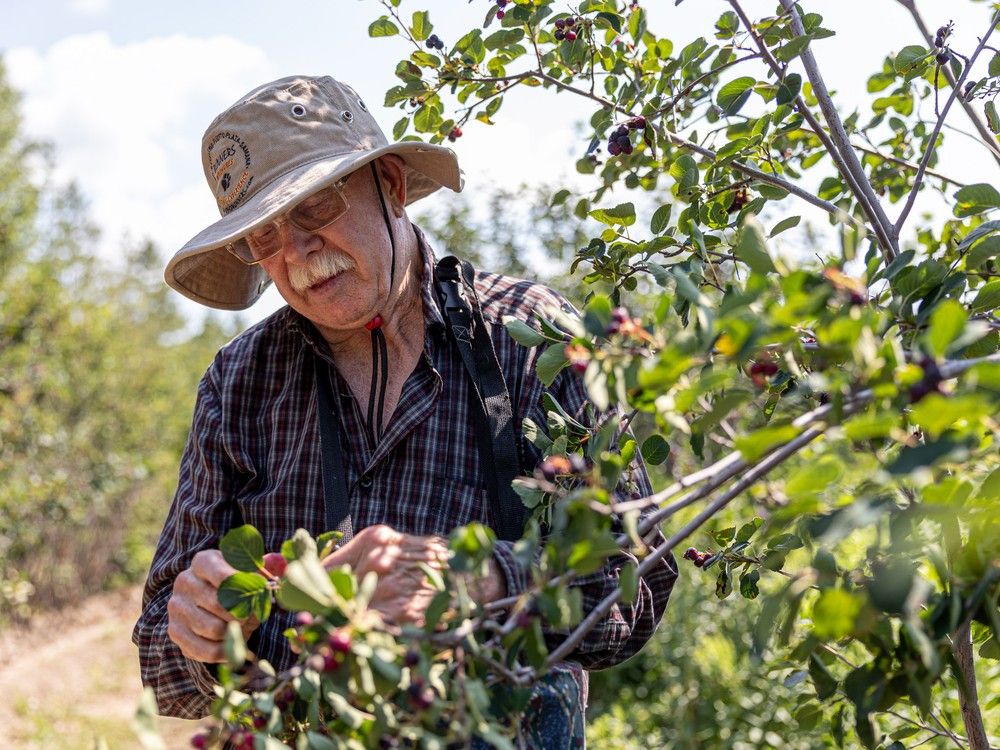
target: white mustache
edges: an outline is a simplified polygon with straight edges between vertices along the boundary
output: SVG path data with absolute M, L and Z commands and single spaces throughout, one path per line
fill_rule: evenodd
M 314 284 L 324 281 L 344 271 L 354 268 L 354 261 L 347 255 L 337 250 L 331 250 L 312 254 L 304 266 L 294 265 L 287 265 L 289 283 L 296 292 L 301 294 Z

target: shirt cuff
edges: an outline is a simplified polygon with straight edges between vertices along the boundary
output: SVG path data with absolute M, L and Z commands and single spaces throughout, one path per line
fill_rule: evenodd
M 514 542 L 506 540 L 497 540 L 494 547 L 493 557 L 497 562 L 505 581 L 508 597 L 521 595 L 528 587 L 530 583 L 530 572 L 514 552 Z

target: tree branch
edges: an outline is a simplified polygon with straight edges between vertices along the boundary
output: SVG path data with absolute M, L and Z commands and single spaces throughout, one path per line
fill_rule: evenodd
M 970 121 L 980 135 L 982 144 L 987 148 L 1000 166 L 1000 147 L 997 143 L 996 137 L 990 130 L 987 124 L 969 102 L 962 97 L 959 101 Z M 898 3 L 908 10 L 929 48 L 933 48 L 934 38 L 921 15 L 916 7 L 915 0 L 897 0 Z M 952 89 L 957 89 L 956 80 L 949 66 L 945 65 L 941 70 Z
M 965 683 L 959 690 L 959 702 L 970 750 L 989 750 L 989 745 L 978 700 L 978 694 L 975 673 L 970 624 L 963 624 L 953 638 L 953 650 L 961 670 L 961 674 L 956 676 Z
M 922 177 L 931 157 L 935 151 L 937 139 L 949 110 L 960 93 L 960 89 L 968 77 L 978 57 L 984 49 L 988 40 L 1000 19 L 1000 10 L 992 16 L 990 26 L 966 65 L 960 77 L 953 88 L 949 97 L 941 111 L 934 129 L 930 137 L 905 205 L 893 229 L 897 237 L 913 206 L 922 181 Z
M 886 229 L 889 225 L 888 220 L 883 223 L 868 199 L 846 159 L 823 128 L 800 94 L 795 101 L 795 108 L 811 126 L 813 132 L 819 139 L 833 160 L 839 172 L 847 183 L 850 190 L 857 200 L 860 208 L 875 228 L 874 234 L 885 249 L 887 260 L 891 260 L 892 247 Z M 751 21 L 738 0 L 728 0 L 757 46 L 763 58 L 779 80 L 783 78 L 785 70 L 771 54 L 762 38 L 757 34 Z
M 870 207 L 869 217 L 877 229 L 881 228 L 886 235 L 885 239 L 888 243 L 884 250 L 887 260 L 895 259 L 898 249 L 898 238 L 892 232 L 892 224 L 885 213 L 851 144 L 839 114 L 831 98 L 811 49 L 811 45 L 807 45 L 800 55 L 804 68 L 822 112 L 830 129 L 830 135 L 857 185 L 858 190 Z M 797 36 L 804 36 L 806 32 L 793 0 L 780 0 L 782 7 L 790 14 L 792 29 Z

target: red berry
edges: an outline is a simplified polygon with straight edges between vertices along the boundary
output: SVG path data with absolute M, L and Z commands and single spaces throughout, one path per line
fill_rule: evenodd
M 683 554 L 684 559 L 694 560 L 698 554 L 698 550 L 693 547 L 689 547 Z
M 576 40 L 577 34 L 572 30 L 567 30 L 565 33 L 565 39 L 568 41 L 572 41 Z
M 502 19 L 505 15 L 505 11 L 503 10 L 497 10 L 496 15 L 497 19 Z
M 575 360 L 570 364 L 573 371 L 579 374 L 583 374 L 587 371 L 588 364 L 585 360 Z
M 449 140 L 454 142 L 458 138 L 462 136 L 462 132 L 461 128 L 456 126 L 457 127 L 453 127 L 448 136 L 447 136 Z
M 699 554 L 693 561 L 696 567 L 702 568 L 705 563 L 708 557 L 707 555 Z
M 268 721 L 267 717 L 258 714 L 253 717 L 252 722 L 255 729 L 259 730 L 263 730 L 267 725 Z
M 208 746 L 209 736 L 207 733 L 200 733 L 193 736 L 190 741 L 191 746 L 200 750 L 202 750 Z
M 647 123 L 645 118 L 641 116 L 638 116 L 628 121 L 628 128 L 638 130 L 645 128 Z
M 279 578 L 284 575 L 288 562 L 280 552 L 272 552 L 264 555 L 263 562 L 265 570 L 274 576 Z
M 335 653 L 345 654 L 350 651 L 351 641 L 350 633 L 341 628 L 331 633 L 328 639 L 328 644 Z

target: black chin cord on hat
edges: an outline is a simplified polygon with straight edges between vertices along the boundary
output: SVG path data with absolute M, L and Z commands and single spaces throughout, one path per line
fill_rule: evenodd
M 371 332 L 373 368 L 368 409 L 368 420 L 369 430 L 376 444 L 382 438 L 384 410 L 388 377 L 387 346 L 382 327 L 384 321 L 381 315 L 377 315 L 364 326 Z M 374 162 L 369 162 L 380 201 L 383 216 L 389 236 L 391 248 L 390 297 L 394 286 L 396 251 L 395 242 L 381 185 Z

